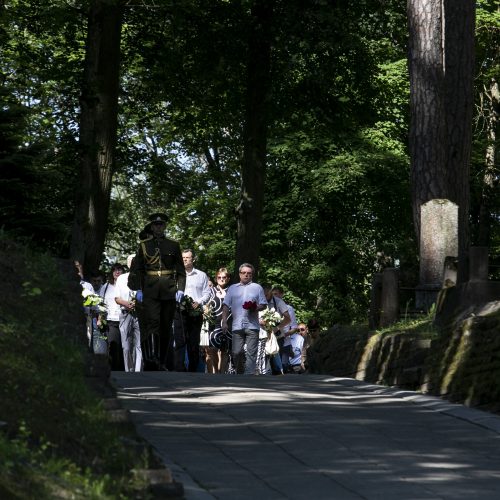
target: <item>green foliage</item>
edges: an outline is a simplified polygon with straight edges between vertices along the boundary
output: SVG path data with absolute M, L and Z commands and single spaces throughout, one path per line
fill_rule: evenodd
M 110 422 L 99 400 L 84 382 L 85 327 L 82 321 L 80 288 L 76 279 L 70 283 L 63 276 L 52 258 L 45 254 L 39 254 L 13 243 L 4 236 L 0 240 L 0 266 L 3 278 L 0 288 L 2 299 L 0 306 L 0 372 L 2 379 L 0 386 L 0 420 L 8 425 L 0 437 L 0 497 L 5 498 L 53 498 L 62 496 L 76 498 L 109 498 L 130 497 L 132 490 L 128 471 L 145 458 L 136 456 L 122 443 L 117 425 Z
M 434 325 L 435 308 L 428 312 L 428 314 L 418 318 L 404 318 L 396 323 L 385 328 L 377 330 L 377 334 L 381 336 L 388 336 L 401 333 L 405 333 L 413 335 L 417 335 L 421 338 L 437 338 L 439 334 L 438 330 Z
M 366 313 L 369 281 L 379 250 L 405 263 L 414 259 L 412 229 L 409 207 L 408 164 L 405 147 L 407 120 L 408 79 L 404 56 L 404 7 L 397 2 L 366 1 L 347 6 L 316 2 L 305 7 L 301 2 L 275 2 L 272 97 L 270 104 L 269 152 L 260 279 L 283 285 L 301 320 L 319 315 L 325 324 L 337 321 L 349 321 Z M 124 33 L 125 87 L 120 162 L 130 167 L 118 175 L 113 199 L 109 248 L 123 256 L 136 247 L 136 236 L 149 212 L 161 207 L 173 216 L 167 231 L 185 247 L 192 247 L 199 256 L 197 265 L 212 275 L 221 264 L 232 268 L 236 228 L 234 211 L 239 195 L 239 164 L 242 152 L 241 135 L 244 105 L 246 41 L 249 5 L 230 2 L 193 1 L 176 6 L 163 4 L 154 9 L 133 9 L 127 13 Z M 141 51 L 131 50 L 141 44 Z
M 271 92 L 269 96 L 268 159 L 260 272 L 259 279 L 282 285 L 302 320 L 317 316 L 324 325 L 366 317 L 371 276 L 378 269 L 377 256 L 383 254 L 389 265 L 400 265 L 404 284 L 415 285 L 417 260 L 411 211 L 407 143 L 409 86 L 406 59 L 407 33 L 405 3 L 398 0 L 361 0 L 353 2 L 274 0 Z M 160 209 L 170 214 L 169 235 L 198 254 L 197 265 L 212 275 L 220 266 L 233 267 L 236 232 L 235 210 L 240 196 L 240 169 L 245 111 L 247 46 L 252 2 L 193 0 L 126 3 L 122 41 L 122 70 L 117 167 L 114 177 L 105 261 L 123 260 L 137 249 L 138 235 L 150 212 Z M 13 104 L 3 109 L 8 127 L 0 130 L 9 140 L 8 156 L 16 159 L 15 175 L 8 179 L 12 194 L 2 195 L 2 220 L 8 230 L 26 236 L 61 255 L 67 250 L 78 158 L 78 100 L 85 39 L 85 4 L 54 0 L 38 3 L 14 0 L 2 9 L 2 68 L 5 98 Z M 498 74 L 498 10 L 494 0 L 477 1 L 478 90 Z M 478 117 L 472 164 L 472 205 L 478 207 L 482 189 L 485 151 L 484 118 Z M 493 245 L 500 248 L 497 218 L 493 217 Z M 27 126 L 14 128 L 23 118 Z
M 0 223 L 15 236 L 25 238 L 42 248 L 48 248 L 61 256 L 67 252 L 76 177 L 77 120 L 79 75 L 82 58 L 82 23 L 77 11 L 65 2 L 51 1 L 35 5 L 24 0 L 17 0 L 1 6 L 0 17 L 2 28 L 2 57 L 0 63 L 2 77 L 0 93 L 1 110 L 0 149 L 0 179 L 2 196 L 0 200 Z
M 500 204 L 498 177 L 498 173 L 500 166 L 500 158 L 498 144 L 499 103 L 498 99 L 498 86 L 500 79 L 500 15 L 497 1 L 491 0 L 483 0 L 476 3 L 476 63 L 475 94 L 476 108 L 471 167 L 471 232 L 472 244 L 490 245 L 490 255 L 498 257 L 500 253 L 500 226 L 499 222 Z M 478 232 L 481 209 L 481 204 L 486 202 L 490 230 L 489 242 L 480 241 Z M 486 157 L 489 149 L 491 165 L 487 164 Z

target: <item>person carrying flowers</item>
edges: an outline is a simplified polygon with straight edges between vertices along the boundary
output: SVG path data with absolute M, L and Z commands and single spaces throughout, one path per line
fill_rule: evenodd
M 267 301 L 262 287 L 258 284 L 253 282 L 254 266 L 248 263 L 244 263 L 239 266 L 239 276 L 240 282 L 229 287 L 224 299 L 221 326 L 223 332 L 228 333 L 228 321 L 229 311 L 232 315 L 232 354 L 238 374 L 256 375 L 256 366 L 260 327 L 258 311 L 267 308 Z M 246 343 L 246 356 L 244 348 Z

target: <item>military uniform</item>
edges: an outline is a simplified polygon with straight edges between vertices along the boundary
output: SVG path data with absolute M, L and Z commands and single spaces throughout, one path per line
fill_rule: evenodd
M 133 263 L 129 280 L 129 286 L 133 289 L 140 289 L 143 293 L 143 308 L 146 320 L 148 336 L 159 339 L 159 359 L 160 365 L 167 366 L 167 355 L 172 337 L 172 325 L 176 304 L 176 294 L 177 290 L 184 291 L 186 280 L 186 276 L 179 243 L 162 235 L 157 237 L 151 233 L 143 232 L 142 235 L 147 237 L 141 241 Z M 154 216 L 159 214 L 154 214 L 150 218 L 155 221 Z

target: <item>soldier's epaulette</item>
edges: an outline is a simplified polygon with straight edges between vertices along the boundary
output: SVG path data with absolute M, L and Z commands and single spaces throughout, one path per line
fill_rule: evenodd
M 149 234 L 151 235 L 149 235 L 144 239 L 140 239 L 141 244 L 142 243 L 150 240 L 153 239 L 153 235 Z

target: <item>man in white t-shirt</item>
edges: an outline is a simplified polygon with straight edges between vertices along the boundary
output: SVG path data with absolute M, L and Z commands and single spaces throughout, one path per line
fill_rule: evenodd
M 136 300 L 136 292 L 132 291 L 128 286 L 128 282 L 129 272 L 121 275 L 117 278 L 115 289 L 115 301 L 120 307 L 119 324 L 124 360 L 124 368 L 126 372 L 138 372 L 142 371 L 142 357 L 141 340 L 139 324 L 135 308 Z M 130 270 L 133 260 L 135 254 L 127 256 L 127 265 Z

